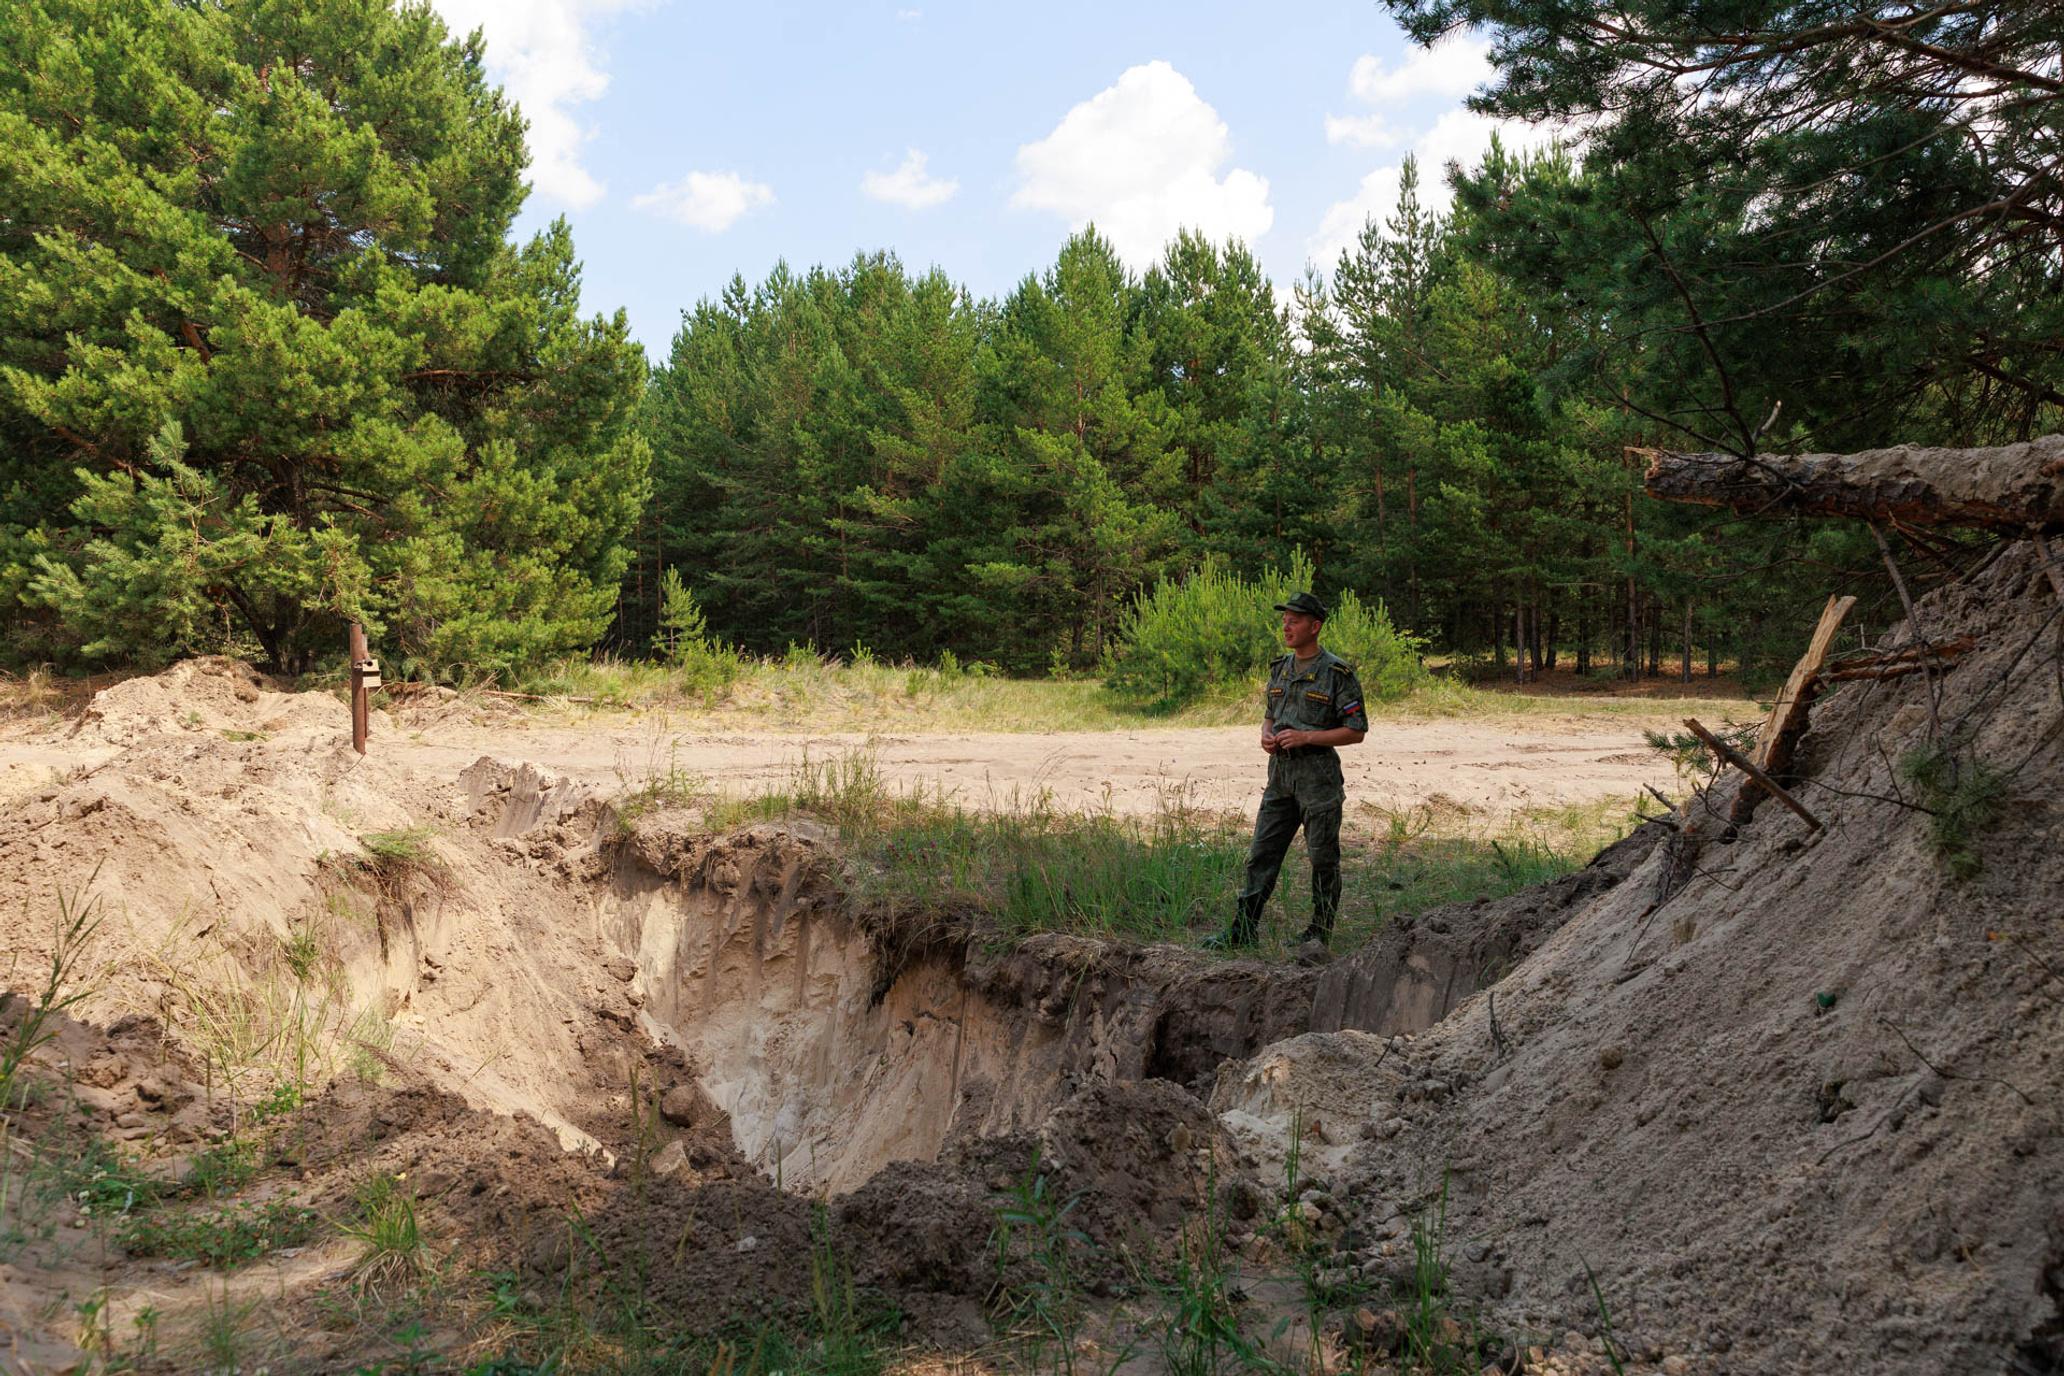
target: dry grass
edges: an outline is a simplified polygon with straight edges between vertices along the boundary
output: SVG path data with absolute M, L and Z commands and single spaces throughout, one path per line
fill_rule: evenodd
M 713 728 L 782 732 L 981 731 L 1037 733 L 1242 725 L 1256 718 L 1258 698 L 1248 690 L 1216 694 L 1173 713 L 1151 713 L 1119 697 L 1094 678 L 1012 679 L 960 667 L 828 661 L 805 653 L 781 659 L 749 662 L 732 682 L 711 691 L 690 691 L 664 666 L 644 661 L 567 659 L 523 685 L 532 713 L 559 719 L 665 710 L 672 720 Z M 1650 719 L 1690 715 L 1721 719 L 1755 711 L 1752 700 L 1725 696 L 1669 698 L 1588 692 L 1564 695 L 1522 694 L 1440 679 L 1399 702 L 1369 705 L 1376 721 L 1439 718 L 1504 719 Z

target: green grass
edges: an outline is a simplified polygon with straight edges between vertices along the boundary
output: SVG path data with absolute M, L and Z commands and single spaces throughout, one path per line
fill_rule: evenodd
M 783 790 L 712 804 L 705 820 L 718 829 L 750 821 L 804 817 L 832 824 L 840 833 L 850 896 L 875 911 L 981 916 L 1005 941 L 1049 931 L 1108 938 L 1189 943 L 1225 922 L 1245 868 L 1249 823 L 1192 809 L 1171 791 L 1151 815 L 1064 811 L 1043 795 L 1015 798 L 996 810 L 964 808 L 933 792 L 892 790 L 870 754 L 859 752 L 817 761 L 806 758 Z M 1628 829 L 1632 808 L 1625 802 L 1536 810 L 1493 829 L 1471 829 L 1467 813 L 1374 813 L 1374 837 L 1351 825 L 1344 848 L 1342 909 L 1336 944 L 1344 950 L 1398 918 L 1444 903 L 1494 899 L 1575 870 Z M 1309 912 L 1309 870 L 1300 844 L 1286 858 L 1276 901 L 1284 915 L 1270 923 L 1262 953 L 1276 955 L 1286 933 L 1301 929 Z
M 315 1236 L 320 1220 L 314 1210 L 280 1199 L 261 1204 L 239 1203 L 211 1210 L 181 1211 L 157 1210 L 136 1219 L 122 1237 L 125 1248 L 133 1254 L 192 1260 L 217 1269 L 234 1269 L 280 1248 L 302 1244 Z
M 1053 1376 L 1075 1376 L 1079 1356 L 1078 1341 L 1086 1316 L 1079 1275 L 1081 1257 L 1090 1247 L 1090 1239 L 1069 1220 L 1080 1196 L 1061 1199 L 1051 1176 L 1041 1166 L 1035 1150 L 1034 1159 L 1006 1193 L 992 1202 L 993 1224 L 989 1241 L 997 1277 L 988 1299 L 992 1323 L 1005 1341 L 1015 1345 L 1029 1370 Z
M 1172 712 L 1158 712 L 1143 698 L 1124 695 L 1089 677 L 1019 679 L 959 666 L 890 665 L 869 659 L 838 663 L 802 651 L 780 659 L 743 661 L 736 676 L 717 689 L 701 689 L 661 663 L 606 658 L 565 658 L 513 686 L 542 700 L 531 707 L 548 715 L 653 711 L 714 727 L 781 732 L 926 730 L 1042 733 L 1245 725 L 1257 720 L 1261 674 L 1250 684 L 1222 686 Z M 1509 693 L 1436 677 L 1397 701 L 1369 703 L 1372 721 L 1460 717 L 1516 718 L 1555 717 L 1668 720 L 1694 714 L 1709 721 L 1753 712 L 1754 704 L 1740 697 L 1663 698 L 1592 693 L 1555 696 Z
M 356 1220 L 343 1226 L 345 1234 L 361 1243 L 361 1253 L 352 1269 L 353 1280 L 361 1292 L 378 1297 L 384 1288 L 410 1285 L 431 1270 L 431 1255 L 416 1215 L 415 1200 L 395 1177 L 382 1174 L 369 1179 L 358 1191 Z
M 369 832 L 358 837 L 366 856 L 365 867 L 390 875 L 433 866 L 438 862 L 434 846 L 435 828 L 427 826 L 413 826 L 399 829 Z

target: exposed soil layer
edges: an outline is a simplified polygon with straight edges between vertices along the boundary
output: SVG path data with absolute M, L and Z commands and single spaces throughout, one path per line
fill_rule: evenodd
M 1340 1275 L 1377 1287 L 1409 1277 L 1410 1221 L 1441 1217 L 1453 1280 L 1493 1331 L 1583 1349 L 1597 1333 L 1593 1276 L 1632 1355 L 1682 1371 L 2056 1370 L 2064 1225 L 2057 1067 L 2063 1063 L 2064 618 L 2025 550 L 1921 604 L 1926 636 L 1972 635 L 1980 646 L 1946 676 L 1847 686 L 1820 701 L 1790 782 L 1829 825 L 1817 834 L 1777 807 L 1692 857 L 1679 834 L 1651 825 L 1554 886 L 1426 913 L 1316 971 L 1052 935 L 993 950 L 981 931 L 921 913 L 857 917 L 842 898 L 834 839 L 805 825 L 709 834 L 686 812 L 620 821 L 591 782 L 491 756 L 450 774 L 340 746 L 341 703 L 280 692 L 239 664 L 206 660 L 107 690 L 75 731 L 87 762 L 16 795 L 0 814 L 0 911 L 21 986 L 48 959 L 56 894 L 104 899 L 81 1002 L 38 1062 L 54 1093 L 15 1114 L 12 1148 L 43 1159 L 82 1139 L 115 1143 L 175 1187 L 227 1135 L 262 1136 L 270 1163 L 251 1190 L 346 1218 L 369 1177 L 407 1180 L 449 1264 L 505 1277 L 530 1303 L 636 1281 L 688 1332 L 807 1311 L 824 1238 L 923 1344 L 955 1349 L 982 1340 L 995 1204 L 1038 1161 L 1093 1247 L 1089 1283 L 1119 1288 L 1118 1258 L 1154 1255 L 1211 1207 L 1227 1209 L 1235 1245 L 1254 1239 L 1296 1150 L 1307 1212 Z M 0 1267 L 0 1328 L 23 1370 L 60 1369 L 78 1326 L 53 1320 L 105 1286 L 118 1325 L 148 1303 L 169 1317 L 160 1369 L 187 1370 L 211 1290 L 259 1295 L 282 1337 L 274 1370 L 349 1368 L 369 1341 L 323 1298 L 347 1282 L 353 1251 L 333 1230 L 224 1281 L 135 1255 L 67 1195 Z M 1910 759 L 1934 737 L 1957 763 L 1962 793 L 1919 784 Z M 308 1098 L 261 1128 L 252 1113 L 290 1081 Z

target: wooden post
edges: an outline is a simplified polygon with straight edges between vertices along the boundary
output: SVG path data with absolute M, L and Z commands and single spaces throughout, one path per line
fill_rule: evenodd
M 355 751 L 362 756 L 366 754 L 369 723 L 369 694 L 364 666 L 370 657 L 363 625 L 355 622 L 350 625 L 348 643 L 352 743 Z

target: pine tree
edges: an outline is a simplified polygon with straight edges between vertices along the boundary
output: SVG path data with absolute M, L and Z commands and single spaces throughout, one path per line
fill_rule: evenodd
M 593 642 L 608 622 L 645 484 L 645 448 L 631 428 L 644 370 L 623 318 L 582 320 L 571 240 L 562 222 L 518 250 L 506 238 L 523 196 L 522 119 L 484 78 L 480 36 L 454 41 L 430 9 L 365 0 L 136 6 L 109 0 L 27 0 L 0 15 L 0 205 L 0 568 L 0 618 L 17 655 L 144 662 L 205 649 L 252 650 L 272 668 L 299 672 L 342 645 L 345 620 L 363 620 L 394 659 L 441 673 L 492 673 Z

